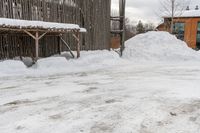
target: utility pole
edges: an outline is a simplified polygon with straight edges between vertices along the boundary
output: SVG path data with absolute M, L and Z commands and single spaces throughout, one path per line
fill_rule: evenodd
M 120 26 L 120 30 L 121 28 L 122 32 L 120 36 L 121 36 L 121 41 L 120 44 L 121 42 L 121 46 L 120 50 L 121 56 L 122 56 L 124 48 L 126 47 L 124 46 L 125 40 L 125 10 L 126 0 L 119 0 L 119 6 L 120 16 L 124 16 L 121 18 Z
M 119 16 L 111 16 L 111 22 L 114 21 L 119 21 L 119 30 L 115 30 L 111 31 L 111 34 L 118 34 L 120 37 L 120 56 L 122 56 L 124 48 L 125 48 L 124 44 L 125 40 L 125 12 L 126 0 L 119 0 Z
M 174 20 L 175 6 L 175 0 L 171 0 L 171 7 L 172 11 L 171 18 L 171 33 L 173 33 L 174 24 Z

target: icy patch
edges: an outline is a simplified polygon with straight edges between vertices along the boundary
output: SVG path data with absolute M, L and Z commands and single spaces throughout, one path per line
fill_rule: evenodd
M 130 39 L 131 40 L 126 41 L 124 53 L 123 52 L 124 56 L 122 57 L 130 59 L 134 61 L 140 61 L 138 62 L 145 61 L 154 61 L 161 62 L 165 61 L 170 62 L 191 61 L 200 61 L 199 56 L 200 58 L 200 54 L 196 51 L 195 51 L 188 47 L 186 43 L 182 41 L 177 39 L 176 37 L 172 35 L 167 32 L 148 32 L 148 33 L 137 35 L 137 36 Z

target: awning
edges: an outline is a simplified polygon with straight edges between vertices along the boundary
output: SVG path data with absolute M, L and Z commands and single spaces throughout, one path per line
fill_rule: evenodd
M 75 24 L 61 23 L 50 22 L 38 21 L 22 20 L 16 19 L 0 18 L 0 30 L 8 30 L 21 31 L 25 30 L 30 31 L 36 31 L 34 30 L 40 31 L 57 32 L 67 32 L 75 30 L 81 32 L 86 32 L 86 29 L 84 28 L 80 28 L 79 25 Z

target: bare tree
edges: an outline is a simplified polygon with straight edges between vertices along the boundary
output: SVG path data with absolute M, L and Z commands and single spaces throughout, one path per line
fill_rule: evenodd
M 125 18 L 125 41 L 131 38 L 136 35 L 136 26 L 134 25 L 133 24 L 129 18 Z
M 124 28 L 125 32 L 125 36 L 124 37 L 125 41 L 133 37 L 136 33 L 136 26 L 132 24 L 134 23 L 129 19 L 129 18 L 125 17 L 124 24 L 125 22 L 124 26 L 125 24 Z M 118 21 L 111 21 L 111 29 L 114 30 L 119 30 L 120 28 L 120 22 Z M 115 10 L 114 10 L 111 12 L 111 16 L 118 16 L 118 12 Z
M 176 17 L 181 16 L 184 11 L 189 4 L 190 4 L 191 0 L 161 0 L 160 3 L 162 9 L 160 10 L 164 13 L 162 14 L 165 15 L 171 18 L 170 25 L 170 30 L 171 34 L 173 32 L 174 22 L 174 17 Z
M 145 32 L 152 31 L 156 30 L 155 29 L 155 25 L 153 23 L 149 22 L 150 23 L 146 23 L 144 24 Z
M 114 30 L 119 30 L 119 21 L 111 21 L 111 29 Z M 112 10 L 111 15 L 112 16 L 119 16 L 118 12 L 116 11 L 118 10 Z

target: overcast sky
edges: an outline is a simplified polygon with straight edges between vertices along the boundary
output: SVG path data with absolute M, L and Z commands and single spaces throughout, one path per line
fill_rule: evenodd
M 158 15 L 160 11 L 160 1 L 164 1 L 162 0 L 127 0 L 126 7 L 126 16 L 130 18 L 133 22 L 133 23 L 137 23 L 140 19 L 141 20 L 144 22 L 151 22 L 157 24 L 161 22 L 161 18 L 158 17 Z M 200 8 L 200 0 L 191 0 L 190 5 L 190 9 L 195 8 L 196 5 L 199 5 Z M 112 0 L 112 7 L 113 9 L 117 9 L 119 0 Z

